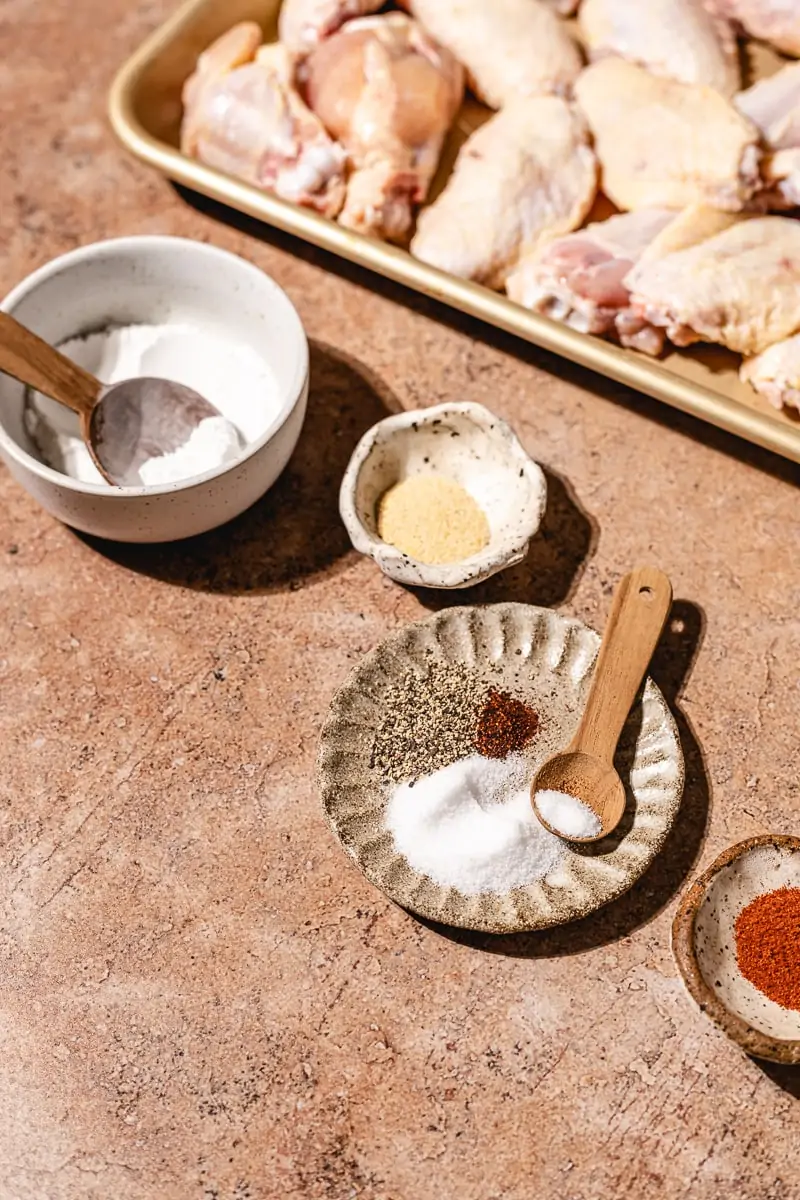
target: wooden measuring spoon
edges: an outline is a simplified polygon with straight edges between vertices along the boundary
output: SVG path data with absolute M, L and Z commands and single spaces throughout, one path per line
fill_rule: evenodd
M 0 312 L 0 370 L 71 409 L 79 416 L 81 433 L 94 463 L 107 482 L 119 486 L 142 486 L 138 468 L 147 460 L 176 450 L 187 442 L 193 431 L 203 419 L 220 415 L 217 409 L 191 388 L 160 378 L 141 377 L 106 386 L 7 314 Z
M 665 624 L 672 603 L 672 587 L 666 575 L 654 567 L 638 567 L 625 576 L 617 587 L 595 667 L 587 702 L 578 730 L 567 748 L 543 764 L 533 781 L 531 795 L 534 811 L 543 825 L 558 836 L 566 836 L 544 820 L 537 806 L 537 792 L 548 790 L 564 793 L 581 801 L 597 815 L 602 826 L 599 833 L 583 838 L 568 837 L 570 841 L 592 842 L 607 836 L 620 823 L 626 802 L 624 785 L 613 764 L 618 740 Z

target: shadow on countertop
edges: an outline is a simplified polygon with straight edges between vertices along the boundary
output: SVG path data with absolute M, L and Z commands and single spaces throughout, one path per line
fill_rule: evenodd
M 547 488 L 547 505 L 542 525 L 530 544 L 529 552 L 520 563 L 471 588 L 448 590 L 409 588 L 424 606 L 434 611 L 449 607 L 513 601 L 547 607 L 558 607 L 572 596 L 597 545 L 599 530 L 596 522 L 580 505 L 569 483 L 549 468 L 540 463 L 546 476 Z
M 273 228 L 258 220 L 179 185 L 173 185 L 182 200 L 210 220 L 222 223 L 405 307 L 413 309 L 428 318 L 500 350 L 592 393 L 600 399 L 635 411 L 657 425 L 673 429 L 712 449 L 725 454 L 777 479 L 800 486 L 800 465 L 619 383 L 468 315 L 460 313 L 444 302 L 433 299 L 289 234 Z
M 670 902 L 692 871 L 703 846 L 710 804 L 710 785 L 703 755 L 689 719 L 680 706 L 680 697 L 702 643 L 706 618 L 697 604 L 679 599 L 674 604 L 649 671 L 667 699 L 677 724 L 685 760 L 686 780 L 682 802 L 674 824 L 660 853 L 639 881 L 627 893 L 586 918 L 553 929 L 510 935 L 487 934 L 444 926 L 410 915 L 444 938 L 490 953 L 527 958 L 552 957 L 576 954 L 621 940 L 651 921 Z
M 785 1065 L 759 1060 L 753 1060 L 772 1083 L 796 1100 L 800 1100 L 800 1066 Z
M 341 479 L 358 440 L 369 427 L 401 407 L 392 394 L 358 362 L 321 343 L 312 343 L 310 390 L 307 415 L 297 447 L 287 467 L 268 493 L 245 513 L 217 530 L 179 542 L 156 545 L 139 545 L 108 542 L 85 535 L 78 535 L 100 554 L 133 571 L 176 585 L 196 590 L 229 594 L 258 593 L 299 588 L 310 576 L 332 567 L 352 549 L 339 515 L 338 498 Z

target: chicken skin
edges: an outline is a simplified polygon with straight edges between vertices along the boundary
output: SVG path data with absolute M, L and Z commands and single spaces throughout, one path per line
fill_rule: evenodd
M 279 39 L 293 53 L 300 55 L 309 51 L 325 38 L 334 33 L 349 20 L 377 12 L 383 6 L 383 0 L 283 0 L 279 17 Z
M 565 25 L 543 0 L 444 0 L 402 0 L 402 2 L 439 43 L 447 47 L 466 68 L 469 84 L 477 96 L 491 108 L 499 109 L 515 99 L 549 93 L 568 94 L 582 67 L 581 55 Z
M 591 127 L 601 168 L 603 190 L 618 208 L 628 210 L 650 207 L 682 208 L 696 203 L 731 211 L 742 210 L 760 185 L 758 130 L 714 89 L 660 78 L 619 58 L 606 58 L 591 65 L 578 79 L 575 95 Z
M 411 226 L 413 207 L 424 199 L 439 160 L 444 139 L 463 99 L 463 70 L 450 53 L 435 43 L 416 22 L 402 13 L 355 20 L 316 47 L 300 72 L 307 102 L 333 136 L 345 147 L 352 169 L 340 222 L 350 228 L 389 239 L 400 239 Z
M 433 205 L 421 212 L 411 250 L 418 258 L 441 269 L 500 289 L 521 258 L 533 250 L 544 234 L 556 236 L 577 228 L 588 212 L 596 194 L 596 160 L 588 142 L 588 132 L 581 116 L 559 97 L 547 96 L 512 103 L 472 134 L 462 148 L 446 188 Z
M 779 210 L 800 206 L 800 63 L 794 63 L 786 66 L 770 77 L 760 81 L 736 97 L 735 102 L 738 109 L 760 129 L 768 150 L 762 165 L 762 175 L 769 188 L 760 197 L 768 207 Z
M 715 343 L 751 357 L 800 330 L 800 222 L 785 217 L 767 216 L 740 221 L 708 240 L 658 259 L 639 263 L 625 279 L 634 313 L 650 324 L 665 329 L 670 340 L 679 347 L 702 341 Z
M 279 45 L 260 46 L 262 33 L 257 25 L 247 22 L 233 27 L 200 56 L 195 72 L 186 82 L 183 93 L 184 113 L 181 131 L 181 148 L 186 154 L 287 200 L 315 209 L 328 216 L 336 216 L 344 202 L 345 151 L 329 137 L 319 119 L 307 108 L 292 84 L 292 64 L 286 49 Z
M 800 58 L 800 11 L 797 0 L 705 0 L 718 15 L 738 23 L 744 33 L 754 38 L 770 43 L 787 55 Z
M 644 67 L 655 74 L 688 83 L 707 85 L 730 97 L 741 86 L 737 45 L 729 23 L 708 13 L 701 0 L 649 0 L 645 3 L 633 3 L 629 0 L 584 0 L 580 13 L 580 23 L 587 48 L 592 58 L 616 55 Z
M 751 384 L 756 391 L 778 409 L 785 407 L 800 410 L 800 333 L 769 347 L 760 354 L 745 361 L 740 370 L 742 380 Z

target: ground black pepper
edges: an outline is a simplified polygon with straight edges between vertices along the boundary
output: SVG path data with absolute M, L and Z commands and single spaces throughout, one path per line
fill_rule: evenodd
M 475 742 L 478 752 L 489 758 L 503 758 L 508 754 L 520 751 L 532 740 L 539 728 L 539 716 L 534 710 L 508 693 L 491 688 L 479 715 Z
M 375 734 L 370 764 L 387 782 L 397 783 L 425 776 L 473 753 L 476 723 L 486 691 L 480 680 L 460 664 L 431 663 L 423 672 L 409 671 L 403 680 L 389 689 L 384 699 L 384 712 Z

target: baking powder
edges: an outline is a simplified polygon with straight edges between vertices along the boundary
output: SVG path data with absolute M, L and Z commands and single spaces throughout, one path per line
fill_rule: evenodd
M 161 377 L 191 387 L 212 404 L 225 420 L 210 417 L 200 425 L 188 443 L 173 454 L 150 460 L 142 468 L 143 481 L 152 486 L 187 478 L 220 466 L 236 454 L 233 443 L 234 432 L 244 446 L 260 437 L 280 412 L 282 398 L 276 376 L 269 363 L 250 346 L 216 332 L 176 324 L 119 326 L 60 344 L 61 352 L 108 385 L 139 376 Z M 34 391 L 26 398 L 25 427 L 44 461 L 52 468 L 83 482 L 105 484 L 83 443 L 77 416 L 63 406 Z
M 242 447 L 236 427 L 222 416 L 204 418 L 192 432 L 187 441 L 173 452 L 153 457 L 145 461 L 138 470 L 142 484 L 146 486 L 156 486 L 192 478 L 213 468 L 233 461 L 239 456 Z

